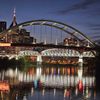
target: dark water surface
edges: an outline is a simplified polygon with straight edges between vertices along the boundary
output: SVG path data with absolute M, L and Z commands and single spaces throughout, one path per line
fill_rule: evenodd
M 95 67 L 93 66 L 86 66 L 82 67 L 78 66 L 72 66 L 54 65 L 44 65 L 46 66 L 39 64 L 41 65 L 36 64 L 38 65 L 24 66 L 19 69 L 17 67 L 13 68 L 8 67 L 10 68 L 6 69 L 7 70 L 1 69 L 0 74 L 0 80 L 8 82 L 10 85 L 10 91 L 8 92 L 1 92 L 0 96 L 0 100 L 100 100 L 99 97 L 99 93 L 96 92 L 96 84 L 95 71 Z

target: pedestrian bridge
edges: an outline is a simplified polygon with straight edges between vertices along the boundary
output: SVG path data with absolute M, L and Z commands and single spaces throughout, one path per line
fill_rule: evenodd
M 95 52 L 87 51 L 80 53 L 79 51 L 70 49 L 60 49 L 55 48 L 51 49 L 47 49 L 42 51 L 43 52 L 33 51 L 29 50 L 21 51 L 18 53 L 18 57 L 27 56 L 43 56 L 48 57 L 46 56 L 51 57 L 80 57 L 78 56 L 87 57 L 95 57 Z
M 13 58 L 17 59 L 21 58 L 25 56 L 32 56 L 37 57 L 37 62 L 42 62 L 42 57 L 68 57 L 73 58 L 71 57 L 84 58 L 94 58 L 96 54 L 96 52 L 94 51 L 86 51 L 80 52 L 76 50 L 72 49 L 67 49 L 57 48 L 53 48 L 51 49 L 47 49 L 40 52 L 32 50 L 24 50 L 20 51 L 16 54 L 8 54 L 4 53 L 6 54 L 1 54 L 0 56 L 1 58 L 8 57 L 9 59 L 13 59 Z

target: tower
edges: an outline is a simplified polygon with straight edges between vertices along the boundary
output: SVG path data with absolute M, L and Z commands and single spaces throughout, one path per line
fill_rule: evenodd
M 16 9 L 14 8 L 13 14 L 13 18 L 12 22 L 10 26 L 10 28 L 16 26 L 17 25 L 16 16 Z

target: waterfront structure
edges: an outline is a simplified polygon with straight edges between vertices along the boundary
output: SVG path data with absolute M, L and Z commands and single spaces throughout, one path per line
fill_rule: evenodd
M 25 57 L 25 56 L 29 57 L 33 59 L 32 57 L 35 57 L 36 60 L 35 61 L 39 62 L 43 62 L 55 64 L 77 64 L 78 61 L 83 61 L 83 59 L 91 58 L 95 58 L 96 53 L 94 49 L 93 48 L 95 47 L 95 43 L 91 41 L 88 37 L 81 32 L 71 26 L 68 25 L 60 22 L 49 20 L 34 20 L 25 22 L 18 24 L 17 25 L 15 10 L 14 11 L 13 19 L 12 23 L 8 29 L 3 32 L 1 32 L 0 37 L 0 38 L 5 41 L 2 42 L 8 42 L 9 44 L 8 46 L 2 47 L 1 45 L 1 57 L 3 53 L 4 55 L 2 56 L 8 56 L 10 59 L 16 57 L 14 58 L 18 59 L 21 57 Z M 40 26 L 40 34 L 38 34 L 39 39 L 35 37 L 30 37 L 30 32 L 27 31 L 25 27 L 28 26 L 34 26 L 36 25 Z M 64 36 L 63 37 L 61 32 L 61 41 L 57 42 L 59 41 L 55 38 L 54 37 L 53 30 L 52 28 L 56 28 L 68 34 L 71 37 Z M 49 38 L 45 36 L 47 36 L 47 31 L 46 26 L 50 26 Z M 56 39 L 56 43 L 53 43 L 53 37 L 55 41 Z M 74 62 L 70 59 L 74 59 L 75 62 Z M 45 26 L 43 29 L 42 29 L 42 26 Z M 36 35 L 35 33 L 36 31 L 34 32 L 34 36 Z M 53 59 L 55 59 L 56 56 L 57 61 Z M 63 57 L 63 60 L 60 59 Z M 56 30 L 55 35 L 57 32 Z M 44 29 L 45 29 L 44 31 L 42 30 Z M 44 35 L 42 34 L 45 33 Z M 45 39 L 42 39 L 43 38 Z
M 9 33 L 8 31 L 8 34 L 1 39 L 0 38 L 0 42 L 14 43 L 24 43 L 29 44 L 33 43 L 33 40 L 35 43 L 36 39 L 35 38 L 30 36 L 30 32 L 29 32 L 24 28 L 22 29 L 18 29 Z M 13 14 L 13 19 L 11 24 L 8 29 L 15 27 L 17 24 L 16 17 L 16 13 L 15 8 Z M 4 31 L 5 29 L 6 31 L 6 22 L 2 21 L 0 23 L 0 32 Z
M 6 21 L 0 21 L 0 32 L 1 32 L 7 29 L 7 25 Z

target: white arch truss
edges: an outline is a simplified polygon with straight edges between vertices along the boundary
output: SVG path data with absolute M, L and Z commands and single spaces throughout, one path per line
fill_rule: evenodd
M 39 54 L 39 52 L 38 51 L 26 50 L 24 51 L 20 51 L 18 55 L 21 56 L 38 56 Z
M 67 49 L 60 49 L 55 48 L 51 49 L 48 49 L 41 52 L 41 55 L 44 56 L 53 56 L 57 57 L 55 56 L 64 57 L 79 57 L 81 55 L 83 57 L 94 57 L 96 56 L 92 53 L 94 52 L 88 51 L 86 51 L 80 54 L 77 50 Z

